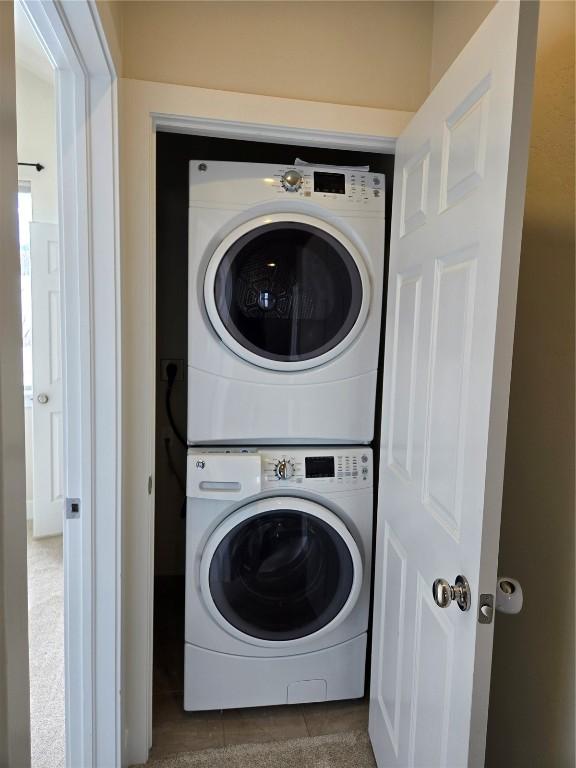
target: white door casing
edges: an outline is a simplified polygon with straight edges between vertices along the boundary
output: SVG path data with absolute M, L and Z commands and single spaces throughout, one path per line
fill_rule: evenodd
M 30 226 L 30 242 L 32 289 L 33 391 L 33 533 L 36 538 L 61 534 L 63 529 L 64 499 L 63 485 L 64 481 L 63 458 L 61 328 L 60 283 L 60 263 L 58 237 L 58 228 L 56 224 L 32 222 Z
M 369 730 L 378 766 L 423 766 L 435 768 L 483 765 L 490 679 L 493 625 L 478 623 L 480 593 L 495 594 L 510 372 L 527 160 L 538 3 L 499 2 L 397 141 L 391 238 L 384 374 L 382 437 L 378 506 L 373 655 Z M 435 605 L 431 589 L 436 578 L 445 578 L 452 584 L 459 573 L 466 577 L 471 587 L 471 609 L 463 613 L 454 602 L 446 610 Z
M 122 735 L 120 604 L 121 517 L 120 430 L 121 422 L 119 260 L 116 75 L 95 4 L 90 0 L 70 2 L 19 0 L 55 69 L 57 108 L 59 227 L 62 274 L 62 328 L 64 497 L 80 498 L 80 515 L 64 521 L 64 566 L 66 765 L 71 767 L 114 766 L 121 765 Z

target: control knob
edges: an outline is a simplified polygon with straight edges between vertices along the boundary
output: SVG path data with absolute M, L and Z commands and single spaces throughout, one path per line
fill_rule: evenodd
M 293 476 L 294 472 L 294 465 L 292 461 L 288 459 L 282 458 L 276 463 L 275 470 L 276 477 L 280 480 L 288 480 Z
M 295 192 L 301 189 L 303 183 L 303 179 L 302 174 L 295 170 L 289 170 L 284 173 L 281 179 L 281 182 L 284 189 L 289 192 Z

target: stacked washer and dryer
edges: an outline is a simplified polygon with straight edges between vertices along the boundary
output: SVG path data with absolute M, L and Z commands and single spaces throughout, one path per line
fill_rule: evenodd
M 185 665 L 184 708 L 190 711 L 358 698 L 363 697 L 370 596 L 374 496 L 372 451 L 384 268 L 384 176 L 357 169 L 198 161 L 190 163 L 189 234 L 189 311 Z

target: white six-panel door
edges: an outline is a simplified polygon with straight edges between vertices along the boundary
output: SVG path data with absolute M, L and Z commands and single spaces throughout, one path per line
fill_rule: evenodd
M 381 461 L 378 506 L 373 655 L 369 730 L 379 768 L 390 766 L 440 768 L 483 764 L 489 689 L 493 623 L 480 623 L 481 594 L 495 593 L 507 412 L 527 157 L 538 4 L 498 3 L 397 142 L 386 331 Z M 471 609 L 462 612 L 455 602 L 442 609 L 433 600 L 432 585 L 438 577 L 453 583 L 460 573 L 470 582 Z
M 33 532 L 36 538 L 61 534 L 63 530 L 64 498 L 62 395 L 60 272 L 58 229 L 56 224 L 33 222 L 30 226 L 30 240 L 32 303 L 33 406 Z

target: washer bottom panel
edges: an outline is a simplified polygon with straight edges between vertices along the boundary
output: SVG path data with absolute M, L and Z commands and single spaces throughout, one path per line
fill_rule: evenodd
M 184 710 L 192 711 L 292 704 L 334 700 L 359 698 L 364 695 L 364 685 L 367 635 L 363 634 L 351 640 L 324 650 L 287 657 L 264 658 L 229 655 L 211 651 L 185 643 L 185 657 Z

